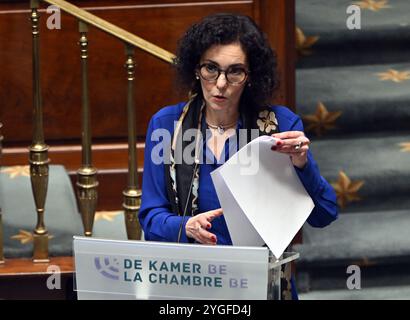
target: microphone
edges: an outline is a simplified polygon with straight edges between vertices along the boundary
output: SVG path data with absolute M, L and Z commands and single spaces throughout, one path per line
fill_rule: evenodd
M 199 159 L 195 159 L 195 164 L 192 177 L 191 178 L 190 186 L 185 206 L 182 217 L 179 227 L 178 237 L 177 239 L 177 243 L 180 243 L 181 238 L 182 234 L 182 229 L 183 223 L 187 213 L 188 203 L 189 203 L 192 191 L 193 183 L 198 166 L 199 162 Z

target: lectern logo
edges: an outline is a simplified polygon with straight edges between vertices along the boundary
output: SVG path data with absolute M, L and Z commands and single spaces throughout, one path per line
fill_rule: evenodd
M 95 257 L 94 260 L 95 266 L 98 271 L 104 276 L 107 278 L 114 280 L 119 280 L 119 276 L 120 272 L 119 267 L 119 263 L 117 259 L 115 258 L 109 259 L 111 258 L 105 257 Z

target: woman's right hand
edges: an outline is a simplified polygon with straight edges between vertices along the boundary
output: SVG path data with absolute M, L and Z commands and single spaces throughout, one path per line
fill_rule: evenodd
M 196 215 L 192 217 L 187 221 L 185 228 L 187 237 L 193 238 L 198 242 L 204 244 L 216 245 L 217 240 L 216 236 L 212 233 L 209 232 L 205 229 L 209 229 L 212 227 L 211 222 L 214 218 L 221 216 L 223 212 L 221 208 L 217 209 L 206 212 Z

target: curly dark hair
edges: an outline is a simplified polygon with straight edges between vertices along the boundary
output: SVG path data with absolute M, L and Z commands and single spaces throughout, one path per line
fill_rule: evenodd
M 186 32 L 178 43 L 177 56 L 174 62 L 179 82 L 184 88 L 189 90 L 193 93 L 202 94 L 200 83 L 195 79 L 195 70 L 203 53 L 213 45 L 224 44 L 230 44 L 238 41 L 248 58 L 250 75 L 248 80 L 250 86 L 246 85 L 241 98 L 241 105 L 251 106 L 258 109 L 264 107 L 269 103 L 278 84 L 276 69 L 276 54 L 270 46 L 266 36 L 250 17 L 242 15 L 227 13 L 218 13 L 206 17 L 198 23 L 192 25 Z

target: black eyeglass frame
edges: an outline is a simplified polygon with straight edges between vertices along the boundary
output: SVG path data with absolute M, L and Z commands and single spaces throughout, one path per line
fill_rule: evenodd
M 242 67 L 233 65 L 234 66 L 230 66 L 226 69 L 225 70 L 220 68 L 216 65 L 212 63 L 206 62 L 197 66 L 197 73 L 201 78 L 202 79 L 209 82 L 216 82 L 219 78 L 222 72 L 223 73 L 224 73 L 226 81 L 230 84 L 233 85 L 240 85 L 244 83 L 248 78 L 250 71 Z M 243 70 L 245 74 L 245 76 L 243 80 L 239 82 L 231 82 L 228 77 L 227 74 L 229 74 L 229 70 L 234 68 L 238 68 Z M 211 79 L 211 80 L 204 78 L 201 72 L 201 69 L 206 66 L 209 66 L 207 65 L 211 65 L 217 68 L 218 73 L 215 79 Z

